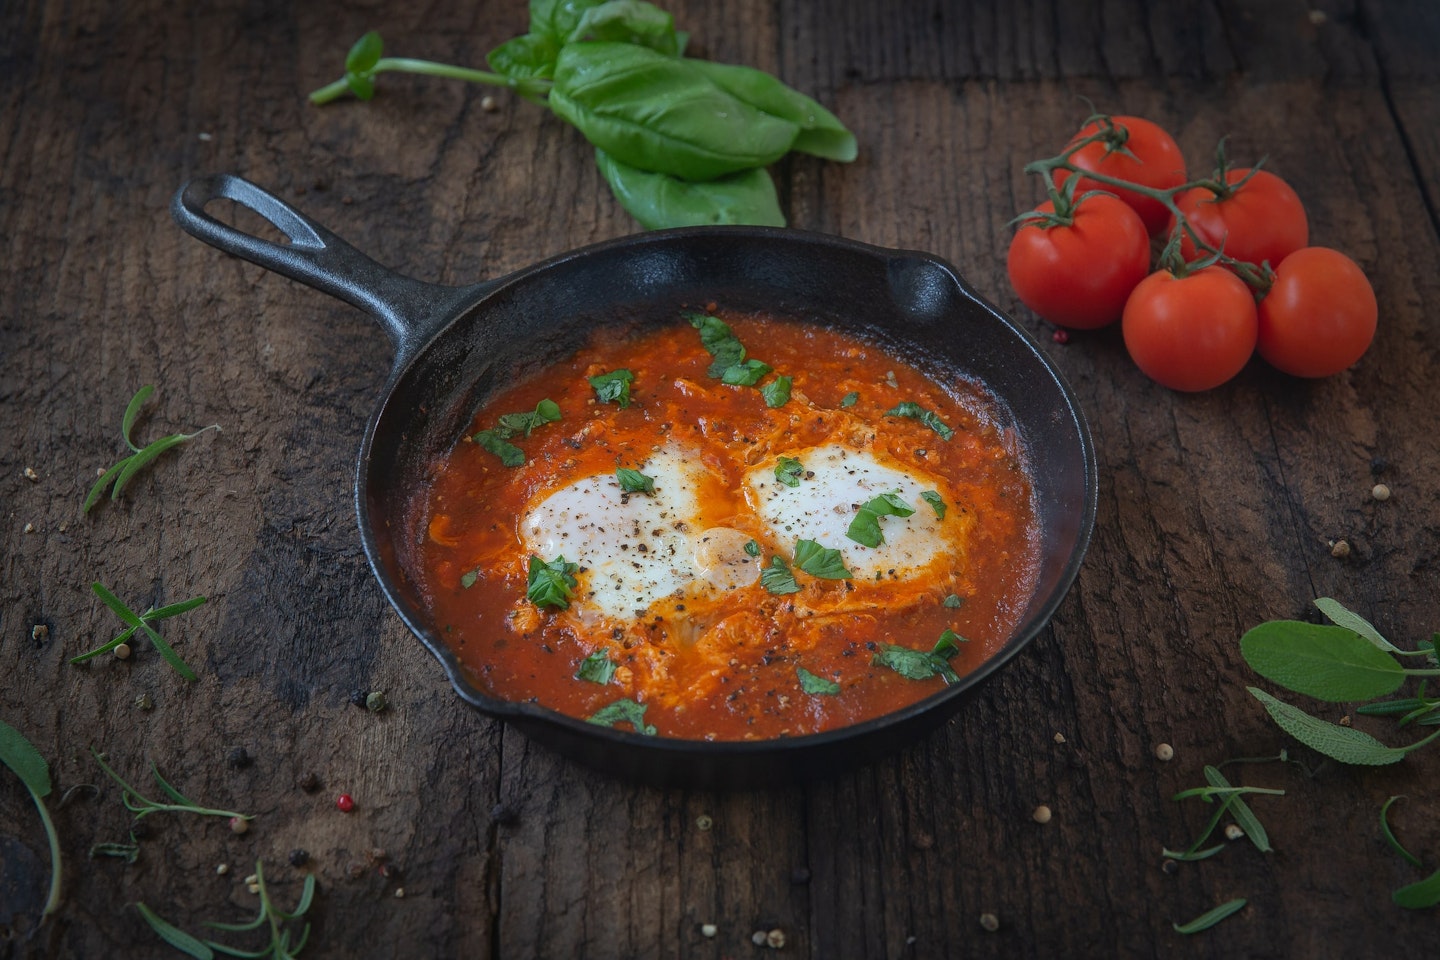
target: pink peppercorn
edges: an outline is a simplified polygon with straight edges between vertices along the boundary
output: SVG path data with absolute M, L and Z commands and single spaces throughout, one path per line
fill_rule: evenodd
M 336 800 L 336 807 L 342 812 L 347 813 L 351 812 L 354 808 L 355 803 L 352 797 L 348 794 L 340 794 Z

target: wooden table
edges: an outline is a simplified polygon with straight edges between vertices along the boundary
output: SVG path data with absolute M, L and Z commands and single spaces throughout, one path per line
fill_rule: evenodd
M 0 773 L 0 956 L 172 956 L 129 904 L 139 899 L 188 931 L 254 910 L 244 879 L 259 858 L 282 906 L 292 903 L 307 872 L 318 879 L 310 957 L 755 957 L 754 931 L 783 931 L 783 955 L 820 957 L 1413 956 L 1436 943 L 1435 913 L 1400 910 L 1389 894 L 1438 866 L 1437 748 L 1378 770 L 1278 763 L 1225 768 L 1238 781 L 1287 791 L 1253 800 L 1275 848 L 1263 855 L 1242 840 L 1207 861 L 1166 866 L 1160 850 L 1190 843 L 1210 810 L 1172 795 L 1203 782 L 1204 765 L 1280 752 L 1316 765 L 1252 700 L 1237 638 L 1263 619 L 1306 616 L 1313 597 L 1336 596 L 1408 647 L 1440 627 L 1440 455 L 1437 451 L 1440 149 L 1440 9 L 1426 2 L 1092 4 L 723 2 L 670 4 L 704 56 L 766 68 L 830 105 L 859 136 L 855 164 L 788 159 L 775 169 L 792 226 L 941 254 L 1037 338 L 1077 391 L 1098 445 L 1099 519 L 1082 575 L 1050 627 L 939 731 L 896 756 L 827 781 L 733 794 L 643 789 L 576 766 L 464 706 L 383 600 L 360 549 L 351 500 L 353 453 L 390 361 L 387 340 L 362 313 L 194 242 L 170 221 L 169 198 L 193 174 L 234 171 L 270 188 L 396 270 L 439 283 L 467 283 L 636 228 L 604 189 L 580 136 L 532 103 L 455 83 L 388 75 L 373 103 L 311 107 L 304 94 L 338 75 L 345 50 L 366 28 L 379 28 L 396 54 L 473 64 L 527 23 L 521 4 L 420 4 L 17 0 L 0 14 L 0 396 L 3 400 L 0 559 L 0 717 L 26 733 L 50 762 L 65 871 L 63 907 L 38 925 L 50 863 L 37 815 L 16 778 Z M 1194 170 L 1205 171 L 1220 136 L 1239 161 L 1263 156 L 1306 200 L 1314 242 L 1346 250 L 1371 276 L 1381 308 L 1376 343 L 1352 371 L 1310 383 L 1253 362 L 1236 381 L 1199 396 L 1168 392 L 1135 370 L 1115 329 L 1060 342 L 1009 290 L 1003 265 L 1013 217 L 1040 198 L 1022 164 L 1056 152 L 1087 112 L 1085 96 L 1107 111 L 1148 116 L 1175 132 Z M 133 821 L 90 755 L 93 746 L 151 796 L 150 761 L 192 798 L 257 815 L 245 836 L 219 821 L 162 813 L 141 820 L 138 861 L 86 856 L 95 843 L 126 840 Z M 139 609 L 204 593 L 210 602 L 164 626 L 200 678 L 186 684 L 143 643 L 129 661 L 66 662 L 117 633 L 120 621 L 90 593 L 97 580 Z M 122 500 L 81 515 L 84 492 L 119 452 L 121 411 L 142 384 L 157 384 L 136 438 L 220 424 L 139 476 Z M 1237 896 L 1250 906 L 1212 930 L 1186 938 L 1171 928 Z M 1382 842 L 1377 811 L 1394 794 L 1393 828 L 1426 868 L 1411 868 Z M 390 707 L 379 715 L 351 705 L 352 691 L 383 691 Z M 1397 744 L 1413 735 L 1360 717 L 1355 724 Z

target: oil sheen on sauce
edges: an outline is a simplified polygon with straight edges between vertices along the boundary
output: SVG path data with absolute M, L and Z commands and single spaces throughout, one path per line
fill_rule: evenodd
M 668 737 L 723 740 L 764 739 L 821 732 L 882 715 L 933 694 L 995 653 L 1023 616 L 1037 565 L 1035 520 L 1022 440 L 992 417 L 995 402 L 982 385 L 962 380 L 938 383 L 874 345 L 826 327 L 767 317 L 714 314 L 711 320 L 640 330 L 603 327 L 571 358 L 489 398 L 466 437 L 435 465 L 432 484 L 416 492 L 409 509 L 419 545 L 411 563 L 438 628 L 474 685 L 499 699 L 534 702 L 575 717 Z M 725 369 L 742 366 L 715 320 L 754 358 L 774 368 L 751 385 L 724 383 Z M 627 403 L 614 384 L 616 371 L 629 371 Z M 556 410 L 560 418 L 500 416 Z M 527 594 L 539 565 L 539 602 Z M 616 471 L 631 470 L 627 491 Z

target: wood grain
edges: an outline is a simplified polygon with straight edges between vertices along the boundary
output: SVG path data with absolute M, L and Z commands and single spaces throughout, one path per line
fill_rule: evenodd
M 815 783 L 739 793 L 646 790 L 577 766 L 465 707 L 383 601 L 360 548 L 350 499 L 355 451 L 391 360 L 384 333 L 357 311 L 185 238 L 167 215 L 172 191 L 195 173 L 234 171 L 275 191 L 383 263 L 426 281 L 467 284 L 636 228 L 607 194 L 581 137 L 532 103 L 443 82 L 387 75 L 375 101 L 312 108 L 303 95 L 337 75 L 348 43 L 375 26 L 395 54 L 469 63 L 526 26 L 523 4 L 202 2 L 17 0 L 0 17 L 0 442 L 0 717 L 25 732 L 51 762 L 66 878 L 62 911 L 38 924 L 50 864 L 36 815 L 15 777 L 0 773 L 0 958 L 170 955 L 128 904 L 140 899 L 189 931 L 254 910 L 242 880 L 261 858 L 282 903 L 292 902 L 307 872 L 320 883 L 308 956 L 740 957 L 766 953 L 751 934 L 783 931 L 786 955 L 832 958 L 1042 956 L 1309 957 L 1414 954 L 1433 942 L 1433 913 L 1394 908 L 1389 891 L 1421 877 L 1380 841 L 1378 806 L 1394 794 L 1393 828 L 1432 870 L 1440 853 L 1435 749 L 1374 771 L 1323 765 L 1276 729 L 1248 694 L 1236 638 L 1265 618 L 1310 616 L 1314 596 L 1336 596 L 1407 645 L 1440 628 L 1440 455 L 1436 445 L 1440 175 L 1440 22 L 1432 3 L 1409 2 L 951 3 L 672 3 L 698 54 L 769 69 L 831 106 L 857 132 L 862 154 L 849 166 L 789 157 L 775 171 L 793 226 L 941 254 L 1035 337 L 1076 390 L 1094 433 L 1101 476 L 1097 530 L 1079 581 L 1047 631 L 940 730 L 892 758 Z M 1306 200 L 1314 242 L 1346 250 L 1372 277 L 1382 313 L 1376 344 L 1356 368 L 1320 382 L 1295 381 L 1254 363 L 1229 385 L 1198 397 L 1168 393 L 1134 370 L 1114 329 L 1057 342 L 1007 287 L 1008 221 L 1041 197 L 1022 165 L 1057 150 L 1088 110 L 1082 97 L 1109 111 L 1147 116 L 1175 132 L 1195 172 L 1226 136 L 1232 158 L 1266 159 Z M 1188 844 L 1210 811 L 1170 797 L 1203 781 L 1203 765 L 1280 753 L 1307 763 L 1226 767 L 1233 779 L 1288 791 L 1253 802 L 1276 848 L 1264 856 L 1241 840 L 1211 860 L 1164 870 L 1160 849 Z M 187 795 L 258 815 L 248 835 L 179 814 L 147 817 L 137 864 L 87 856 L 93 843 L 125 840 L 133 823 L 88 753 L 93 746 L 140 786 L 152 761 Z M 204 593 L 210 602 L 163 629 L 201 677 L 186 685 L 142 643 L 131 661 L 66 662 L 121 629 L 89 588 L 97 579 L 140 608 Z M 139 438 L 220 425 L 140 476 L 125 497 L 82 517 L 83 492 L 120 451 L 119 414 L 143 383 L 159 385 L 136 429 Z M 1238 895 L 1249 907 L 1207 934 L 1181 938 L 1170 927 Z M 1359 717 L 1354 724 L 1395 743 L 1412 736 Z M 353 691 L 389 699 L 380 715 L 351 705 Z

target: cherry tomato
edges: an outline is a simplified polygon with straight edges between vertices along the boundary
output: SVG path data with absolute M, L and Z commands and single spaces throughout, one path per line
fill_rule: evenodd
M 1325 377 L 1341 371 L 1355 363 L 1369 347 L 1376 331 L 1378 308 L 1373 289 L 1358 265 L 1343 253 L 1323 247 L 1308 247 L 1292 253 L 1278 265 L 1274 284 L 1259 305 L 1258 350 L 1264 359 L 1282 371 L 1301 377 Z
M 1082 169 L 1120 178 L 1151 188 L 1164 190 L 1186 182 L 1185 165 L 1181 151 L 1175 140 L 1159 126 L 1140 117 L 1116 116 L 1111 118 L 1117 130 L 1123 130 L 1124 143 L 1112 144 L 1105 140 L 1098 140 L 1085 146 L 1071 156 L 1071 162 Z M 1076 187 L 1076 196 L 1088 190 L 1099 189 L 1115 193 L 1139 214 L 1149 234 L 1153 235 L 1165 229 L 1170 219 L 1168 208 L 1161 202 L 1126 189 L 1107 185 L 1083 177 Z M 1071 139 L 1071 143 L 1099 131 L 1101 127 L 1098 121 L 1086 125 Z M 1056 186 L 1063 184 L 1070 171 L 1056 171 Z
M 1098 194 L 1083 199 L 1074 209 L 1071 225 L 1023 225 L 1018 229 L 1008 250 L 1007 265 L 1010 282 L 1022 301 L 1044 319 L 1060 326 L 1082 329 L 1100 328 L 1118 319 L 1131 292 L 1149 271 L 1149 242 L 1145 227 L 1133 210 L 1115 197 Z M 1054 205 L 1047 201 L 1036 210 L 1053 214 Z
M 1294 190 L 1282 178 L 1260 169 L 1229 196 L 1222 199 L 1204 187 L 1185 191 L 1175 196 L 1175 201 L 1201 239 L 1231 257 L 1258 265 L 1267 261 L 1273 269 L 1288 255 L 1308 244 L 1308 221 L 1303 205 Z M 1182 231 L 1181 252 L 1188 261 L 1197 257 L 1196 245 Z M 1235 184 L 1251 172 L 1247 169 L 1234 169 L 1226 172 L 1226 183 Z
M 1239 373 L 1255 350 L 1257 335 L 1257 311 L 1251 289 L 1232 273 L 1216 265 L 1179 277 L 1165 269 L 1150 275 L 1136 287 L 1125 307 L 1122 322 L 1123 339 L 1132 358 L 1144 373 L 1164 386 L 1181 391 L 1202 391 L 1218 386 Z

